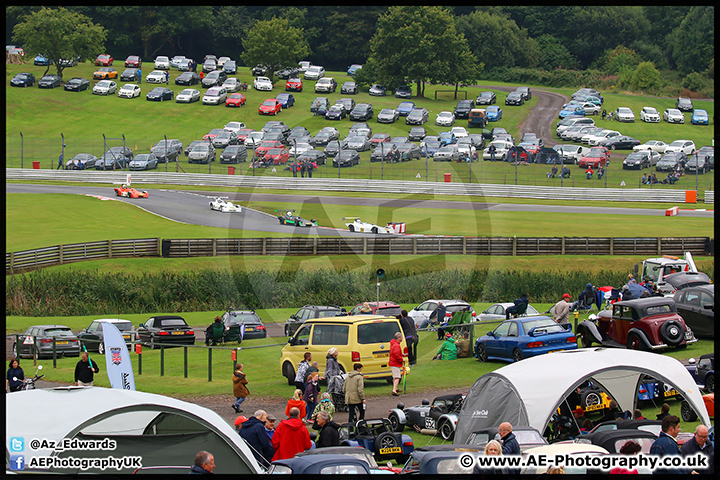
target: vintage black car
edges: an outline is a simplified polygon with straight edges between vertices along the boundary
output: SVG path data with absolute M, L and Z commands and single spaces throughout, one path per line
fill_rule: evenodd
M 340 435 L 341 446 L 363 447 L 372 452 L 376 460 L 390 460 L 394 459 L 399 463 L 403 463 L 407 460 L 414 449 L 414 443 L 410 436 L 393 431 L 391 424 L 387 418 L 358 420 L 355 424 L 343 424 L 339 431 Z
M 690 364 L 685 366 L 688 371 L 694 379 L 696 384 L 700 386 L 709 393 L 714 393 L 714 379 L 715 375 L 714 370 L 714 353 L 709 353 L 701 356 L 697 361 L 693 358 L 690 359 Z
M 454 394 L 436 397 L 431 404 L 428 400 L 423 400 L 422 404 L 406 408 L 402 403 L 398 404 L 396 409 L 391 410 L 388 417 L 394 431 L 402 432 L 406 426 L 423 429 L 436 429 L 444 440 L 453 440 L 459 414 L 465 394 Z
M 305 321 L 312 318 L 319 318 L 334 317 L 340 315 L 343 309 L 339 306 L 335 305 L 330 306 L 314 305 L 305 305 L 299 309 L 297 313 L 290 315 L 289 319 L 286 322 L 284 328 L 285 336 L 292 336 Z
M 168 344 L 179 345 L 193 345 L 195 342 L 195 335 L 193 330 L 182 317 L 173 315 L 159 316 L 152 317 L 145 322 L 140 324 L 137 330 L 137 340 L 146 344 L 152 349 L 156 348 L 160 343 L 167 347 Z

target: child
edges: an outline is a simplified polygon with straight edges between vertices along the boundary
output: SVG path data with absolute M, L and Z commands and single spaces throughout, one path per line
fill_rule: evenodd
M 243 372 L 243 364 L 237 363 L 235 369 L 233 376 L 233 390 L 236 401 L 231 406 L 237 414 L 243 412 L 239 407 L 250 393 L 246 386 L 248 382 L 244 373 Z
M 303 394 L 303 391 L 299 389 L 296 389 L 291 399 L 287 403 L 285 414 L 288 418 L 291 407 L 297 407 L 300 411 L 300 418 L 304 419 L 306 415 L 306 405 L 302 398 Z
M 330 393 L 325 392 L 320 395 L 320 401 L 311 416 L 312 420 L 316 420 L 318 414 L 322 411 L 327 411 L 330 415 L 329 421 L 332 421 L 332 418 L 335 412 L 335 408 L 331 400 Z
M 319 382 L 319 375 L 317 371 L 311 373 L 308 378 L 307 384 L 303 398 L 306 404 L 306 420 L 310 420 L 313 413 L 317 404 L 319 393 L 318 380 Z

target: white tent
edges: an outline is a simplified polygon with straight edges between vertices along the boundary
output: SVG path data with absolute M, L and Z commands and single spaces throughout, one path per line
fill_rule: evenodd
M 42 389 L 18 392 L 6 395 L 6 454 L 15 453 L 10 444 L 11 437 L 23 437 L 25 441 L 25 464 L 29 465 L 32 456 L 49 456 L 81 458 L 115 456 L 142 456 L 142 466 L 192 466 L 197 451 L 206 450 L 213 454 L 216 460 L 215 473 L 260 473 L 264 472 L 255 459 L 248 445 L 226 421 L 216 413 L 204 407 L 165 396 L 137 391 L 91 387 L 63 387 L 52 389 Z M 49 449 L 29 449 L 31 439 L 45 439 L 58 442 L 64 439 L 101 439 L 108 438 L 117 442 L 117 447 L 111 451 L 67 450 L 60 453 Z M 132 473 L 134 468 L 119 470 L 87 470 L 91 473 Z M 69 473 L 78 469 L 54 470 Z
M 608 392 L 618 403 L 621 410 L 634 410 L 638 387 L 642 375 L 649 375 L 675 388 L 697 413 L 703 424 L 710 425 L 709 417 L 697 385 L 684 366 L 677 359 L 655 353 L 620 349 L 598 348 L 586 348 L 541 355 L 516 362 L 480 377 L 470 389 L 460 411 L 455 438 L 455 443 L 465 443 L 471 433 L 481 428 L 496 427 L 505 420 L 514 425 L 532 426 L 542 433 L 556 410 L 566 396 L 582 383 L 590 378 Z

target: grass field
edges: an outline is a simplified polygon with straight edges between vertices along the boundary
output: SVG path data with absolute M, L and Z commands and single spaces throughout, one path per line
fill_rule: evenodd
M 178 138 L 185 144 L 200 138 L 211 129 L 221 127 L 229 121 L 243 121 L 251 128 L 260 129 L 269 118 L 257 114 L 256 107 L 265 99 L 284 91 L 284 80 L 277 80 L 273 92 L 258 92 L 250 88 L 247 93 L 247 105 L 237 110 L 219 106 L 148 102 L 142 96 L 132 100 L 93 95 L 89 92 L 67 92 L 61 89 L 8 88 L 6 98 L 6 167 L 20 167 L 21 148 L 19 132 L 23 132 L 22 163 L 28 169 L 33 160 L 40 161 L 41 168 L 55 168 L 60 150 L 60 133 L 65 134 L 65 158 L 84 152 L 99 155 L 103 152 L 102 135 L 116 139 L 124 135 L 126 143 L 137 153 L 145 152 L 166 134 L 168 138 Z M 452 173 L 453 181 L 560 186 L 559 179 L 547 179 L 547 165 L 522 165 L 517 170 L 506 162 L 450 163 L 419 160 L 398 164 L 381 165 L 369 162 L 370 152 L 362 152 L 360 165 L 339 170 L 330 166 L 322 167 L 315 172 L 315 177 L 328 177 L 442 181 L 444 173 Z M 633 123 L 624 124 L 596 121 L 642 140 L 658 139 L 669 142 L 682 137 L 692 140 L 698 145 L 710 145 L 713 134 L 712 126 L 691 126 L 688 113 L 685 125 Z M 307 81 L 302 93 L 296 93 L 297 106 L 285 110 L 277 117 L 290 127 L 304 126 L 313 134 L 326 125 L 336 126 L 344 137 L 352 123 L 348 120 L 330 122 L 310 114 L 309 107 L 316 95 L 313 90 L 314 82 Z M 456 101 L 445 86 L 427 85 L 425 98 L 412 100 L 430 110 L 430 120 L 425 126 L 430 135 L 446 129 L 434 125 L 435 115 L 443 110 L 453 110 Z M 646 105 L 654 106 L 660 111 L 675 104 L 673 99 L 614 94 L 607 94 L 604 106 L 609 112 L 619 106 L 629 106 L 639 117 L 639 110 Z M 520 126 L 537 102 L 536 96 L 522 107 L 504 107 L 505 92 L 495 91 L 503 108 L 503 119 L 489 126 L 503 126 L 518 139 Z M 629 187 L 637 187 L 642 172 L 621 170 L 621 155 L 615 155 L 607 172 L 607 186 L 618 187 L 623 181 Z M 382 108 L 396 107 L 399 102 L 394 96 L 372 97 L 364 92 L 354 96 L 356 102 L 371 102 L 377 114 Z M 371 119 L 369 123 L 375 132 L 386 132 L 393 136 L 406 135 L 409 129 L 402 120 L 390 125 L 382 125 Z M 227 169 L 220 165 L 189 165 L 183 156 L 180 166 L 185 172 L 226 173 Z M 563 186 L 604 187 L 606 181 L 587 181 L 578 169 L 572 169 L 575 177 L 563 182 Z M 66 80 L 76 75 L 91 78 L 95 68 L 88 63 L 64 70 Z M 29 71 L 40 77 L 46 67 L 7 65 L 6 82 L 20 71 Z M 700 190 L 712 190 L 714 185 L 712 175 L 701 175 L 698 182 Z M 263 168 L 253 172 L 257 175 L 290 176 L 290 172 L 278 168 L 276 172 Z M 475 98 L 482 88 L 464 87 L 458 98 Z M 714 102 L 696 100 L 697 107 L 705 108 L 712 119 L 714 112 Z M 247 68 L 241 68 L 237 77 L 251 85 L 253 78 Z M 695 189 L 695 180 L 682 179 L 674 188 Z M 177 93 L 183 88 L 172 83 L 179 72 L 173 70 L 169 87 Z M 329 72 L 340 84 L 348 78 L 343 72 Z M 247 165 L 240 164 L 237 173 L 248 174 Z M 343 96 L 337 93 L 327 95 L 331 102 Z M 123 140 L 109 140 L 109 146 L 121 145 Z M 153 65 L 147 62 L 142 71 L 149 73 Z M 554 89 L 569 96 L 572 89 Z M 141 87 L 145 93 L 152 87 L 144 82 Z M 173 172 L 177 166 L 172 164 L 166 167 Z M 114 67 L 121 73 L 123 69 L 121 64 Z M 436 99 L 434 93 L 443 90 Z M 455 125 L 466 125 L 463 120 Z

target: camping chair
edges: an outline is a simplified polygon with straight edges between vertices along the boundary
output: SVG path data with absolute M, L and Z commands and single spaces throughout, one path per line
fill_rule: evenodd
M 242 340 L 240 325 L 231 325 L 225 334 L 224 340 L 227 342 L 232 342 L 236 341 L 241 344 Z
M 212 323 L 212 334 L 213 344 L 224 343 L 224 336 L 225 328 L 223 323 L 217 322 Z

